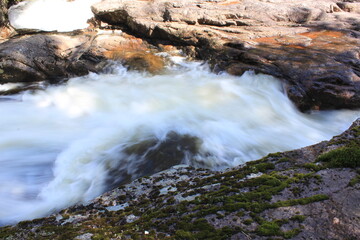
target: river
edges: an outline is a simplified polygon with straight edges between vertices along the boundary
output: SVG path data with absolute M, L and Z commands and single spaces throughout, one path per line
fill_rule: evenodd
M 280 81 L 270 76 L 258 75 L 248 72 L 241 77 L 236 77 L 225 74 L 218 75 L 211 73 L 206 65 L 196 62 L 187 62 L 180 58 L 174 58 L 175 64 L 168 67 L 166 73 L 155 76 L 137 72 L 131 72 L 119 65 L 114 67 L 110 73 L 96 74 L 70 79 L 66 84 L 49 87 L 45 90 L 25 93 L 5 98 L 0 96 L 0 220 L 2 224 L 43 216 L 51 212 L 79 202 L 86 202 L 101 194 L 107 188 L 106 184 L 109 173 L 122 161 L 129 175 L 135 171 L 128 155 L 121 155 L 121 151 L 137 143 L 152 139 L 164 140 L 169 132 L 193 136 L 200 140 L 197 152 L 190 156 L 184 157 L 183 163 L 214 169 L 220 169 L 236 166 L 250 160 L 257 159 L 269 153 L 293 149 L 309 145 L 328 139 L 344 130 L 360 115 L 358 111 L 343 110 L 339 111 L 315 112 L 309 115 L 299 112 L 284 93 Z
M 141 165 L 133 163 L 139 160 L 146 161 L 146 157 L 129 153 L 128 149 L 135 145 L 154 140 L 160 143 L 165 141 L 170 133 L 180 136 L 190 136 L 196 139 L 196 150 L 183 154 L 182 163 L 216 170 L 236 166 L 251 160 L 259 159 L 269 153 L 294 149 L 326 140 L 348 128 L 354 119 L 360 116 L 360 112 L 347 110 L 306 113 L 299 112 L 287 97 L 279 80 L 269 76 L 248 72 L 240 77 L 211 73 L 207 65 L 200 62 L 188 62 L 180 57 L 172 57 L 173 63 L 169 65 L 163 74 L 153 75 L 127 70 L 120 65 L 116 65 L 108 72 L 70 79 L 66 84 L 48 87 L 44 90 L 30 91 L 8 97 L 0 95 L 0 225 L 9 224 L 22 220 L 40 217 L 74 204 L 87 202 L 99 195 L 109 188 L 108 182 L 109 177 L 122 179 L 122 173 L 131 178 L 139 177 L 138 169 Z M 12 84 L 0 85 L 0 89 L 14 88 Z M 39 2 L 46 3 L 50 1 L 38 0 L 33 3 Z M 29 12 L 22 9 L 21 14 Z M 38 26 L 29 24 L 29 28 Z M 120 165 L 122 171 L 117 171 Z M 72 29 L 63 27 L 67 31 Z

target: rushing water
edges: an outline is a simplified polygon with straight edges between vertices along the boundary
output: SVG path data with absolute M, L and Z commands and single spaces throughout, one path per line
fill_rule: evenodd
M 269 153 L 302 147 L 326 139 L 345 130 L 360 113 L 355 111 L 337 111 L 319 112 L 308 115 L 298 112 L 283 92 L 280 82 L 270 76 L 247 73 L 240 77 L 211 74 L 206 66 L 199 63 L 190 63 L 177 59 L 179 63 L 169 68 L 165 74 L 152 76 L 136 72 L 129 72 L 119 65 L 109 74 L 91 74 L 87 76 L 71 79 L 67 84 L 49 87 L 45 90 L 13 96 L 10 100 L 0 102 L 0 224 L 7 224 L 15 221 L 43 216 L 51 212 L 79 202 L 85 202 L 99 195 L 106 189 L 108 176 L 121 163 L 126 173 L 131 176 L 137 166 L 131 163 L 135 158 L 122 153 L 124 149 L 137 143 L 152 139 L 164 140 L 170 131 L 199 138 L 196 154 L 184 155 L 183 162 L 195 165 L 216 169 L 234 166 L 253 159 L 257 159 Z

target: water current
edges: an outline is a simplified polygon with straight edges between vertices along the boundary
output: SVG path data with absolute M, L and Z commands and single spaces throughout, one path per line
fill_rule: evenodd
M 182 163 L 205 167 L 216 170 L 239 165 L 247 161 L 260 158 L 269 153 L 294 149 L 322 141 L 342 132 L 360 115 L 360 111 L 330 111 L 305 114 L 298 111 L 284 93 L 281 83 L 272 77 L 248 72 L 240 77 L 211 73 L 206 64 L 185 61 L 181 58 L 173 58 L 174 64 L 168 67 L 164 74 L 152 75 L 127 70 L 119 64 L 109 72 L 70 79 L 66 84 L 48 87 L 44 90 L 19 94 L 0 98 L 0 225 L 9 224 L 22 220 L 36 218 L 77 203 L 86 202 L 99 195 L 113 185 L 150 173 L 147 169 L 163 169 L 174 164 L 173 155 Z M 71 1 L 61 0 L 35 0 L 19 4 L 10 11 L 10 21 L 13 26 L 46 30 L 69 31 L 86 27 L 86 20 L 92 16 L 89 6 L 96 1 L 82 0 Z M 1 90 L 13 89 L 17 84 L 0 85 Z M 158 151 L 166 153 L 160 158 L 156 157 Z
M 151 75 L 127 70 L 119 64 L 109 72 L 70 79 L 66 84 L 48 87 L 44 90 L 24 93 L 10 97 L 0 97 L 0 223 L 5 224 L 41 216 L 76 203 L 89 201 L 107 189 L 109 177 L 122 179 L 124 174 L 128 179 L 140 177 L 139 168 L 145 166 L 134 162 L 146 160 L 145 152 L 128 150 L 135 146 L 154 141 L 160 143 L 166 141 L 170 133 L 175 133 L 179 136 L 190 136 L 196 139 L 196 149 L 182 155 L 181 163 L 216 169 L 236 166 L 250 160 L 257 159 L 269 153 L 293 149 L 316 143 L 328 139 L 344 130 L 360 115 L 358 111 L 341 110 L 305 114 L 298 111 L 284 93 L 280 81 L 270 76 L 258 75 L 248 72 L 239 77 L 222 74 L 217 75 L 210 72 L 206 64 L 185 61 L 181 58 L 173 58 L 175 64 L 169 67 L 163 75 Z M 174 142 L 179 145 L 177 151 L 183 151 L 181 143 Z M 11 87 L 3 84 L 2 88 Z M 150 144 L 149 148 L 156 146 Z

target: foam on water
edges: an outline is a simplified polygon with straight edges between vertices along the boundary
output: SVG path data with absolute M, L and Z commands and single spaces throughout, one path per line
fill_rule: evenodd
M 12 26 L 19 29 L 37 29 L 45 31 L 58 31 L 62 32 L 71 31 L 88 27 L 87 20 L 94 16 L 90 8 L 93 3 L 100 2 L 100 0 L 76 0 L 72 1 L 64 0 L 27 0 L 29 1 L 24 1 L 15 6 L 11 7 L 9 10 L 9 20 Z
M 235 166 L 250 160 L 259 158 L 271 152 L 288 150 L 312 144 L 330 138 L 346 129 L 360 115 L 358 111 L 337 111 L 319 112 L 308 115 L 298 112 L 283 92 L 280 82 L 270 76 L 253 74 L 249 72 L 240 77 L 211 74 L 205 64 L 184 62 L 180 60 L 178 65 L 169 68 L 166 74 L 153 76 L 135 72 L 128 72 L 119 65 L 111 74 L 93 74 L 83 77 L 71 79 L 66 85 L 54 86 L 42 91 L 20 95 L 11 101 L 0 101 L 0 223 L 6 224 L 25 219 L 32 219 L 79 202 L 85 202 L 101 194 L 106 188 L 106 179 L 113 166 L 117 166 L 119 161 L 123 161 L 129 174 L 134 170 L 130 159 L 121 158 L 121 150 L 136 143 L 152 138 L 164 140 L 169 131 L 194 136 L 201 140 L 198 153 L 183 160 L 185 163 L 216 169 Z

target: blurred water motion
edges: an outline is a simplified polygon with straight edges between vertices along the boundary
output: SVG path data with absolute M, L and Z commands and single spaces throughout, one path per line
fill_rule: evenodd
M 71 79 L 66 85 L 50 87 L 43 91 L 20 95 L 9 101 L 0 101 L 0 224 L 7 224 L 21 220 L 36 218 L 76 203 L 88 201 L 102 193 L 108 187 L 109 177 L 127 180 L 139 177 L 147 161 L 167 167 L 173 163 L 160 163 L 155 155 L 156 151 L 164 151 L 170 159 L 173 150 L 180 157 L 179 162 L 215 169 L 235 166 L 250 160 L 257 159 L 269 153 L 298 148 L 328 139 L 346 129 L 360 114 L 355 111 L 333 111 L 304 114 L 298 111 L 283 93 L 281 83 L 270 76 L 247 73 L 240 77 L 211 74 L 205 64 L 191 63 L 179 60 L 177 65 L 168 68 L 167 74 L 152 76 L 136 72 L 129 72 L 121 66 L 116 67 L 111 74 L 93 74 L 83 77 Z

